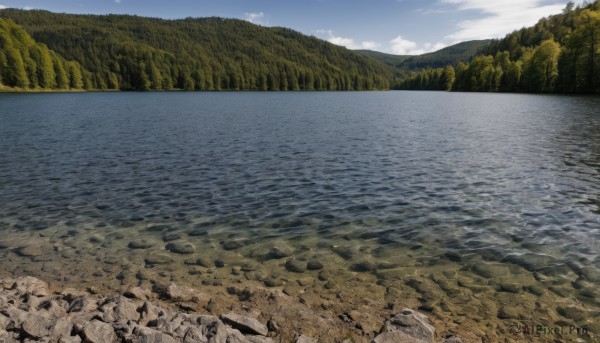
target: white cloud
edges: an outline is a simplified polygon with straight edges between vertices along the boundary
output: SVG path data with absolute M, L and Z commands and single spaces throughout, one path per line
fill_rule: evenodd
M 329 42 L 336 45 L 343 46 L 349 49 L 366 49 L 373 50 L 378 48 L 382 45 L 374 41 L 367 41 L 357 42 L 353 39 L 339 36 L 336 36 L 332 30 L 317 30 L 316 33 L 322 36 Z
M 480 11 L 484 16 L 478 19 L 466 20 L 460 21 L 457 26 L 459 30 L 445 37 L 456 42 L 477 39 L 499 38 L 517 29 L 524 27 L 533 25 L 540 19 L 549 15 L 560 13 L 565 6 L 566 1 L 556 2 L 549 4 L 544 0 L 441 0 L 442 3 L 456 6 L 457 9 L 463 11 Z
M 31 10 L 35 8 L 31 6 L 25 6 L 20 9 L 27 10 Z M 4 5 L 0 5 L 0 10 L 9 8 L 9 6 Z M 15 8 L 19 8 L 17 7 L 12 7 Z
M 255 24 L 264 25 L 263 19 L 264 21 L 265 13 L 263 12 L 246 12 L 248 13 L 244 13 L 245 20 Z
M 425 43 L 420 46 L 415 42 L 406 39 L 401 36 L 397 36 L 397 37 L 390 41 L 390 48 L 392 53 L 399 55 L 418 55 L 439 50 L 447 46 L 445 43 L 439 42 L 434 44 L 430 43 Z
M 120 4 L 121 2 L 121 0 L 114 0 L 115 3 Z

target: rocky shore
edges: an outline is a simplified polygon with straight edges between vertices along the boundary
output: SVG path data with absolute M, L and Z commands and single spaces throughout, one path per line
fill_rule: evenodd
M 322 332 L 320 337 L 313 337 L 297 332 L 291 334 L 282 329 L 286 324 L 277 320 L 277 313 L 265 322 L 255 318 L 252 311 L 245 312 L 243 308 L 216 315 L 196 311 L 197 304 L 207 302 L 206 297 L 198 290 L 173 284 L 155 285 L 151 291 L 140 287 L 133 287 L 124 293 L 110 296 L 98 294 L 92 288 L 85 291 L 73 289 L 51 290 L 47 283 L 33 277 L 22 277 L 15 279 L 0 279 L 0 343 L 23 342 L 89 343 L 122 342 L 138 343 L 203 342 L 227 343 L 242 342 L 258 343 L 289 342 L 303 343 L 336 341 L 350 343 L 364 340 L 351 337 L 335 339 Z M 424 314 L 408 309 L 404 309 L 383 323 L 379 332 L 370 340 L 374 343 L 430 343 L 434 342 L 455 343 L 463 342 L 458 336 L 437 337 L 432 323 Z

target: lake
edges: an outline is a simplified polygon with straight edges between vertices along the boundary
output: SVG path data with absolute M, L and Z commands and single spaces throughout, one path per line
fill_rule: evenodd
M 516 319 L 549 325 L 576 325 L 600 331 L 600 97 L 428 92 L 300 93 L 171 93 L 0 94 L 0 270 L 7 275 L 31 274 L 62 285 L 103 287 L 116 290 L 131 284 L 149 285 L 162 279 L 220 288 L 232 283 L 252 283 L 275 289 L 296 282 L 313 294 L 352 292 L 383 306 L 397 301 L 430 314 L 449 330 L 466 330 L 495 342 Z

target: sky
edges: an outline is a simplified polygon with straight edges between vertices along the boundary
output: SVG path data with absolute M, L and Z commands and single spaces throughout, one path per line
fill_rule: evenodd
M 13 7 L 27 9 L 42 9 L 55 12 L 97 14 L 120 13 L 171 19 L 214 16 L 242 19 L 265 26 L 283 26 L 314 36 L 351 49 L 367 49 L 400 55 L 415 55 L 434 51 L 459 42 L 478 39 L 499 38 L 517 29 L 535 24 L 540 18 L 561 12 L 569 0 L 168 0 L 0 0 L 0 8 Z

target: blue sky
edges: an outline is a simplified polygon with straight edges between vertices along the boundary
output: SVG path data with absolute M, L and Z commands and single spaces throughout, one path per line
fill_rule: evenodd
M 539 18 L 560 12 L 569 0 L 172 0 L 168 1 L 158 0 L 0 0 L 0 8 L 8 7 L 44 9 L 56 12 L 101 14 L 118 13 L 167 18 L 175 18 L 217 16 L 243 19 L 267 26 L 285 26 L 352 49 L 364 48 L 397 54 L 419 54 L 436 50 L 461 41 L 476 39 L 498 38 L 516 29 L 534 24 Z

